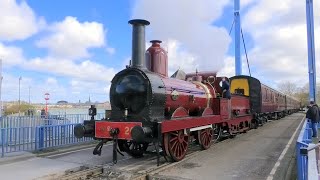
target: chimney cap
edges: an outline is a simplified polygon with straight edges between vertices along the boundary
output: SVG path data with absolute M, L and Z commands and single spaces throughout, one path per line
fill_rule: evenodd
M 149 21 L 142 19 L 133 19 L 128 22 L 129 23 L 133 25 L 148 25 L 151 23 Z
M 160 40 L 151 40 L 150 43 L 159 43 L 159 44 L 163 42 Z

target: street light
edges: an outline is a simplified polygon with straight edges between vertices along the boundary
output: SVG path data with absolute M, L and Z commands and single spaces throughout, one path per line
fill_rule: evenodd
M 48 115 L 48 102 L 50 94 L 49 93 L 45 93 L 45 98 L 44 98 L 46 102 L 45 113 L 47 117 Z
M 3 111 L 3 103 L 1 97 L 2 93 L 1 95 L 2 91 L 2 85 L 3 77 L 1 74 L 0 81 L 0 117 L 2 117 Z
M 20 115 L 20 104 L 21 106 L 20 97 L 20 83 L 22 79 L 21 75 L 19 78 L 19 117 Z
M 1 97 L 2 93 L 1 95 L 2 91 L 2 83 L 3 79 L 2 72 L 2 59 L 0 59 L 0 117 L 2 117 L 3 111 L 3 103 Z

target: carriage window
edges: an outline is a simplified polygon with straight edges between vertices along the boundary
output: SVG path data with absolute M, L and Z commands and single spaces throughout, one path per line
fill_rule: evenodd
M 268 93 L 267 95 L 268 92 L 266 88 L 265 90 L 265 97 L 266 101 L 268 98 Z
M 235 94 L 239 94 L 244 95 L 244 89 L 237 88 L 239 89 L 235 89 Z

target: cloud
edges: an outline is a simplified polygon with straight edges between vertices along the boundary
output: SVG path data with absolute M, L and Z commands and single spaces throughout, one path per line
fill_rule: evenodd
M 0 58 L 2 59 L 4 67 L 5 66 L 11 66 L 21 64 L 25 59 L 23 55 L 23 53 L 22 49 L 19 48 L 14 46 L 5 46 L 4 44 L 0 43 Z
M 35 70 L 39 72 L 47 72 L 58 76 L 62 76 L 81 79 L 83 80 L 100 81 L 110 81 L 114 74 L 115 74 L 115 70 L 112 68 L 108 68 L 102 65 L 89 60 L 81 61 L 83 62 L 76 63 L 68 59 L 60 59 L 49 57 L 45 58 L 36 58 L 32 59 L 29 61 L 24 65 L 27 69 L 31 70 Z
M 73 95 L 73 97 L 72 98 L 76 100 L 80 100 L 83 102 L 88 101 L 90 95 L 90 98 L 92 102 L 98 101 L 101 102 L 109 101 L 109 94 L 110 84 L 112 83 L 108 82 L 104 83 L 92 81 L 85 81 L 77 79 L 72 79 L 69 83 L 69 90 Z
M 169 39 L 169 40 L 163 42 L 161 45 L 168 53 L 168 75 L 171 76 L 176 70 L 180 69 L 186 72 L 195 72 L 198 67 L 199 69 L 199 62 L 196 61 L 196 55 L 192 54 L 189 52 L 185 50 L 181 49 L 181 43 L 178 41 L 173 39 Z
M 14 0 L 1 0 L 0 3 L 0 40 L 6 41 L 23 40 L 33 35 L 45 26 L 45 20 L 42 18 L 37 16 L 24 0 L 18 3 Z
M 50 34 L 46 37 L 40 40 L 36 43 L 38 47 L 45 48 L 49 49 L 50 56 L 75 59 L 80 58 L 85 58 L 90 56 L 88 49 L 93 48 L 97 48 L 105 46 L 105 34 L 106 30 L 104 30 L 103 24 L 95 22 L 80 22 L 74 17 L 67 16 L 62 22 L 55 23 L 49 27 Z
M 241 17 L 243 17 L 242 26 L 244 30 L 244 33 L 249 33 L 253 40 L 254 47 L 249 52 L 249 57 L 251 68 L 256 69 L 254 76 L 267 81 L 271 80 L 275 83 L 278 83 L 282 81 L 290 81 L 299 84 L 303 86 L 308 79 L 308 65 L 307 42 L 306 22 L 305 5 L 305 1 L 285 0 L 281 1 L 271 0 L 255 0 L 254 4 L 248 8 L 248 12 Z M 319 20 L 319 15 L 315 13 L 315 31 L 319 33 L 320 28 L 317 23 Z M 320 2 L 317 2 L 313 7 L 318 7 Z M 316 43 L 316 53 L 320 50 Z M 319 40 L 315 32 L 316 41 L 319 42 Z M 315 58 L 319 59 L 319 54 L 317 53 Z M 317 68 L 319 69 L 319 65 L 317 62 Z M 319 71 L 316 72 L 319 76 Z
M 224 64 L 225 64 L 223 68 L 217 73 L 218 76 L 222 76 L 231 77 L 235 75 L 235 60 L 234 60 L 235 58 L 231 56 L 229 56 L 224 59 Z
M 2 96 L 2 100 L 13 100 L 18 101 L 19 97 L 19 79 L 20 75 L 14 74 L 10 74 L 5 72 L 3 73 L 2 92 L 1 90 Z M 40 97 L 39 98 L 43 99 L 43 94 L 44 94 L 41 90 L 44 86 L 43 84 L 39 85 L 36 84 L 39 83 L 32 78 L 27 76 L 22 76 L 22 78 L 20 82 L 20 95 L 21 101 L 23 101 L 28 102 L 29 96 L 29 88 L 32 84 L 30 96 L 32 97 L 36 94 Z M 36 92 L 36 93 L 32 93 L 32 92 Z
M 44 19 L 36 15 L 24 0 L 17 2 L 9 0 L 0 1 L 0 58 L 3 59 L 3 65 L 11 71 L 13 65 L 18 70 L 24 70 L 21 74 L 22 78 L 21 85 L 21 97 L 24 101 L 28 99 L 28 86 L 31 86 L 31 97 L 32 101 L 43 102 L 43 93 L 50 92 L 50 100 L 55 101 L 66 99 L 74 102 L 75 98 L 70 96 L 70 92 L 74 95 L 94 93 L 93 97 L 102 97 L 108 99 L 107 95 L 106 88 L 110 86 L 110 82 L 116 71 L 87 58 L 91 57 L 90 49 L 95 48 L 103 48 L 107 54 L 113 55 L 117 50 L 107 45 L 106 35 L 107 30 L 102 23 L 94 22 L 80 22 L 74 17 L 65 17 L 64 21 L 57 22 L 47 25 Z M 37 47 L 48 49 L 48 54 L 43 57 L 25 57 L 22 48 L 15 45 L 8 45 L 2 41 L 12 41 L 25 39 L 42 31 L 40 38 L 36 43 Z M 18 92 L 18 81 L 20 74 L 11 74 L 5 71 L 3 75 L 3 98 L 6 100 L 16 100 Z M 39 72 L 47 73 L 49 77 L 42 76 L 36 77 L 28 76 L 28 71 L 32 71 L 32 74 Z M 64 84 L 70 79 L 78 81 L 77 88 L 75 88 L 75 84 Z
M 240 3 L 240 9 L 241 9 L 245 8 L 253 4 L 256 0 L 241 0 Z
M 57 85 L 58 83 L 57 79 L 53 77 L 49 77 L 48 79 L 47 77 L 46 84 L 51 85 Z
M 226 29 L 212 25 L 212 23 L 219 19 L 223 12 L 223 9 L 230 1 L 218 1 L 204 0 L 200 2 L 179 0 L 174 1 L 168 0 L 158 1 L 138 0 L 135 5 L 133 12 L 133 18 L 141 18 L 149 20 L 152 23 L 147 28 L 153 39 L 160 39 L 164 41 L 170 41 L 173 49 L 180 51 L 178 52 L 169 51 L 169 56 L 178 56 L 182 55 L 186 59 L 169 59 L 169 68 L 178 68 L 177 63 L 180 66 L 190 65 L 190 67 L 185 67 L 185 69 L 195 69 L 193 65 L 197 65 L 199 71 L 206 70 L 210 70 L 217 71 L 223 67 L 223 60 L 231 40 Z M 170 53 L 176 53 L 176 55 L 170 55 Z M 188 57 L 185 55 L 192 55 L 192 57 Z
M 109 48 L 106 48 L 107 53 L 111 55 L 113 55 L 115 52 L 115 48 L 107 47 Z
M 110 93 L 109 92 L 110 84 L 111 84 L 110 81 L 105 83 L 105 84 L 98 83 L 94 81 L 86 81 L 78 79 L 72 79 L 69 83 L 69 84 L 71 88 L 72 92 L 86 92 L 97 95 L 103 95 L 105 96 Z
M 92 101 L 96 101 L 103 102 L 109 100 L 109 95 L 110 82 L 101 83 L 101 81 L 87 81 L 79 79 L 73 78 L 59 78 L 52 76 L 43 76 L 39 79 L 33 77 L 27 76 L 22 76 L 22 79 L 20 83 L 21 96 L 21 101 L 28 102 L 29 100 L 29 86 L 30 88 L 30 97 L 31 103 L 44 103 L 44 95 L 47 91 L 50 95 L 49 103 L 54 103 L 60 100 L 65 100 L 69 102 L 78 102 L 79 99 L 83 102 L 87 101 L 90 94 Z M 5 73 L 4 72 L 4 76 L 2 85 L 2 98 L 4 101 L 11 100 L 18 101 L 19 97 L 19 76 L 13 74 Z M 43 81 L 39 80 L 43 78 Z

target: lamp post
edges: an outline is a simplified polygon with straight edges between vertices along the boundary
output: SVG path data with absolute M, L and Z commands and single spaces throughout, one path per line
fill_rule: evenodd
M 1 95 L 2 91 L 2 85 L 3 77 L 4 76 L 0 75 L 0 117 L 2 117 L 3 111 L 3 104 L 1 96 L 2 94 Z
M 47 108 L 48 104 L 49 96 L 50 94 L 49 93 L 45 93 L 45 98 L 44 99 L 46 100 L 46 104 L 45 111 L 46 116 L 48 116 L 48 106 Z
M 2 59 L 0 59 L 0 117 L 2 118 L 3 111 L 1 110 L 3 110 L 3 106 L 1 97 L 2 93 L 1 95 L 2 91 L 2 83 L 3 79 L 2 72 Z
M 29 105 L 31 105 L 30 96 L 30 91 L 31 87 L 29 85 Z
M 20 75 L 19 80 L 19 118 L 20 116 L 20 104 L 21 106 L 20 97 L 20 85 L 22 78 Z

